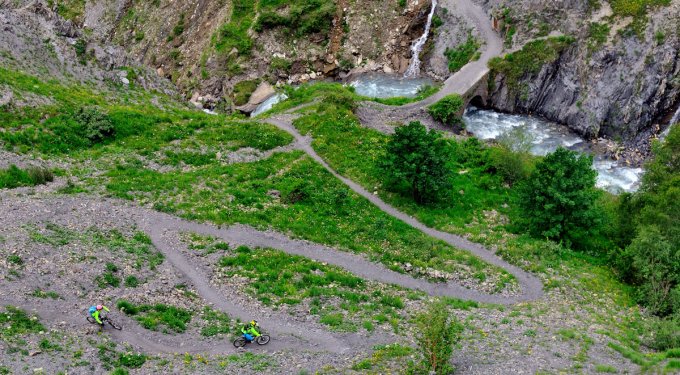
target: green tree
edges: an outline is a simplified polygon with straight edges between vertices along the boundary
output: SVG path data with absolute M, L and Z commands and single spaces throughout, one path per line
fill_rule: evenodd
M 630 259 L 633 275 L 639 285 L 637 292 L 638 301 L 647 307 L 652 314 L 667 315 L 676 310 L 680 310 L 680 258 L 680 247 L 675 247 L 661 232 L 657 226 L 649 225 L 639 229 L 638 234 L 631 244 L 625 250 L 624 258 Z
M 650 312 L 662 316 L 674 314 L 680 315 L 680 127 L 675 126 L 663 142 L 656 142 L 653 147 L 653 157 L 647 164 L 639 191 L 630 196 L 625 196 L 620 203 L 618 223 L 619 242 L 626 249 L 613 253 L 613 263 L 625 280 L 637 286 L 637 300 L 648 308 Z
M 438 302 L 431 305 L 427 311 L 420 314 L 416 317 L 417 329 L 417 342 L 423 356 L 423 372 L 439 374 L 448 374 L 452 373 L 454 369 L 450 362 L 454 346 L 459 340 L 462 327 L 457 321 L 455 317 L 449 314 L 446 304 L 442 302 Z
M 396 128 L 395 133 L 390 139 L 387 145 L 385 158 L 381 163 L 381 167 L 385 174 L 389 185 L 398 190 L 404 189 L 409 191 L 415 201 L 419 203 L 424 203 L 433 201 L 450 188 L 451 171 L 446 165 L 450 155 L 448 146 L 439 133 L 433 130 L 429 130 L 419 122 L 412 122 L 407 125 Z
M 580 155 L 575 152 L 563 148 L 559 148 L 538 162 L 534 170 L 526 181 L 519 185 L 519 204 L 521 211 L 520 225 L 526 229 L 534 236 L 565 242 L 567 246 L 584 247 L 597 229 L 599 215 L 594 205 L 598 195 L 595 185 L 597 173 L 592 168 L 592 157 L 585 155 Z

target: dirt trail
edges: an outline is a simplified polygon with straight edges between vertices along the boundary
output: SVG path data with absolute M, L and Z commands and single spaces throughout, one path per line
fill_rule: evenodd
M 392 283 L 409 288 L 422 290 L 432 295 L 453 297 L 487 303 L 509 304 L 538 299 L 543 295 L 542 283 L 537 277 L 524 271 L 517 267 L 508 263 L 481 245 L 470 241 L 462 237 L 447 233 L 428 227 L 412 217 L 398 210 L 353 181 L 339 174 L 328 165 L 316 152 L 311 145 L 312 140 L 311 136 L 302 136 L 292 124 L 295 115 L 284 114 L 264 120 L 294 136 L 297 143 L 301 149 L 352 190 L 372 203 L 384 212 L 435 238 L 442 240 L 455 247 L 468 251 L 487 262 L 500 267 L 506 270 L 515 276 L 522 290 L 520 295 L 508 297 L 488 294 L 465 288 L 453 282 L 433 284 L 423 280 L 413 278 L 390 271 L 379 265 L 370 263 L 374 268 L 365 274 L 367 264 L 358 264 L 344 263 L 340 259 L 328 262 L 344 267 L 352 272 L 372 280 Z
M 356 112 L 363 125 L 387 132 L 391 131 L 383 125 L 391 123 L 405 123 L 411 121 L 420 120 L 429 126 L 435 124 L 430 124 L 430 117 L 426 112 L 426 107 L 447 95 L 454 94 L 464 95 L 480 81 L 488 72 L 488 61 L 492 58 L 500 55 L 503 50 L 503 42 L 499 35 L 493 30 L 490 18 L 481 7 L 470 0 L 444 0 L 441 5 L 451 9 L 455 9 L 455 13 L 470 20 L 484 40 L 483 50 L 479 59 L 466 64 L 463 68 L 446 79 L 440 91 L 426 99 L 401 106 L 389 106 L 374 102 L 362 102 Z

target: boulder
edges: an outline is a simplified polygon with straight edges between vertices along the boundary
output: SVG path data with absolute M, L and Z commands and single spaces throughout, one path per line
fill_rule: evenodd
M 275 94 L 275 90 L 270 84 L 266 82 L 262 82 L 251 95 L 248 102 L 244 105 L 235 108 L 245 114 L 249 114 L 255 110 L 257 106 L 266 100 L 266 99 Z

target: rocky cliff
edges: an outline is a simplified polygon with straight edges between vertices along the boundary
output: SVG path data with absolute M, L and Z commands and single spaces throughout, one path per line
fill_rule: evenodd
M 506 36 L 506 48 L 517 48 L 531 39 L 544 37 L 550 33 L 574 36 L 574 41 L 562 47 L 553 56 L 541 56 L 542 50 L 518 52 L 492 65 L 489 106 L 502 111 L 532 113 L 566 125 L 583 135 L 591 138 L 600 137 L 621 141 L 624 145 L 647 149 L 649 136 L 659 132 L 659 124 L 663 124 L 680 104 L 680 1 L 674 0 L 666 5 L 662 0 L 656 7 L 650 4 L 638 11 L 622 8 L 621 1 L 599 3 L 591 1 L 542 2 L 512 1 L 499 2 L 492 0 L 484 3 L 489 12 L 494 15 L 497 28 Z M 534 65 L 539 58 L 545 58 L 544 64 Z
M 422 23 L 431 3 L 427 0 L 363 0 L 350 2 L 345 0 L 295 0 L 284 2 L 252 0 L 201 0 L 179 1 L 163 0 L 145 1 L 123 0 L 64 0 L 50 3 L 51 8 L 83 30 L 82 38 L 87 41 L 123 46 L 132 58 L 155 69 L 159 75 L 172 80 L 187 98 L 200 99 L 206 108 L 231 109 L 248 101 L 250 94 L 263 80 L 271 84 L 294 83 L 325 77 L 335 77 L 354 68 L 403 72 L 408 64 L 410 42 L 422 33 Z

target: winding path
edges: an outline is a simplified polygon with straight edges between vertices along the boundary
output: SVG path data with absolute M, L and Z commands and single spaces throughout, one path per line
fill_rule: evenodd
M 324 261 L 341 266 L 358 275 L 372 280 L 396 284 L 404 287 L 422 290 L 432 295 L 453 297 L 481 302 L 503 304 L 509 304 L 538 299 L 543 295 L 542 282 L 536 277 L 505 261 L 479 244 L 470 241 L 462 237 L 428 227 L 417 220 L 393 207 L 355 182 L 339 174 L 329 166 L 327 162 L 316 153 L 311 144 L 312 138 L 308 136 L 302 136 L 292 124 L 295 115 L 285 114 L 265 119 L 265 121 L 292 135 L 299 148 L 320 164 L 328 171 L 356 193 L 368 200 L 384 212 L 402 221 L 428 235 L 444 241 L 450 245 L 469 252 L 489 263 L 500 267 L 506 270 L 516 278 L 521 288 L 521 294 L 508 297 L 483 293 L 478 291 L 465 288 L 453 282 L 435 284 L 419 279 L 389 271 L 382 266 L 372 263 L 373 267 L 380 267 L 365 274 L 363 267 L 358 267 L 354 264 L 330 259 Z M 334 258 L 340 254 L 333 254 Z
M 11 217 L 13 212 L 29 210 L 40 213 L 41 220 L 57 220 L 80 215 L 84 221 L 89 217 L 121 212 L 132 217 L 136 225 L 150 236 L 154 245 L 181 275 L 186 278 L 207 303 L 235 318 L 246 320 L 264 313 L 229 300 L 225 293 L 210 282 L 211 271 L 203 269 L 187 258 L 177 246 L 168 240 L 169 232 L 188 231 L 219 238 L 233 245 L 272 248 L 341 267 L 361 278 L 422 291 L 433 296 L 445 296 L 488 303 L 508 304 L 539 299 L 543 293 L 541 281 L 535 276 L 508 263 L 480 245 L 458 236 L 433 229 L 391 206 L 356 183 L 334 171 L 311 147 L 312 138 L 301 135 L 292 125 L 293 115 L 285 114 L 264 120 L 295 136 L 295 145 L 320 164 L 357 194 L 368 200 L 386 213 L 429 235 L 460 249 L 466 250 L 490 264 L 503 268 L 516 278 L 521 288 L 520 294 L 509 297 L 484 293 L 466 288 L 454 282 L 434 283 L 395 272 L 360 256 L 315 243 L 293 239 L 274 231 L 260 231 L 244 225 L 235 225 L 224 228 L 183 220 L 176 217 L 113 200 L 99 200 L 80 197 L 46 198 L 9 198 L 0 196 L 0 208 L 9 214 L 0 223 L 19 225 L 26 224 Z M 456 4 L 459 11 L 475 22 L 479 31 L 486 39 L 486 48 L 480 59 L 467 65 L 463 69 L 446 80 L 440 92 L 422 101 L 403 106 L 398 109 L 373 103 L 362 107 L 360 118 L 365 121 L 366 117 L 382 121 L 400 121 L 423 110 L 425 106 L 450 93 L 464 93 L 486 74 L 488 60 L 502 51 L 502 43 L 494 31 L 482 9 L 468 0 L 449 0 Z M 269 331 L 277 337 L 266 349 L 274 351 L 283 349 L 304 348 L 339 353 L 345 352 L 356 346 L 371 344 L 371 340 L 351 334 L 332 334 L 320 327 L 295 322 L 283 314 L 269 311 L 265 318 Z M 228 342 L 204 344 L 178 345 L 175 339 L 141 329 L 128 318 L 123 318 L 128 320 L 124 331 L 110 333 L 114 339 L 127 342 L 152 352 L 169 353 L 194 352 L 219 354 L 234 352 Z M 82 325 L 79 302 L 75 299 L 64 302 L 27 301 L 6 293 L 0 295 L 0 305 L 12 304 L 32 310 L 45 319 L 55 321 L 52 312 L 56 303 L 64 312 L 58 317 L 70 316 L 72 326 Z M 305 339 L 298 332 L 306 332 Z M 390 114 L 386 119 L 385 112 Z

